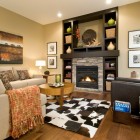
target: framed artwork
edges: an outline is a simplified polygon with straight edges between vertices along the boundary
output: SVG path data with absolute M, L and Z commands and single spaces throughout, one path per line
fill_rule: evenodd
M 47 63 L 47 67 L 51 69 L 56 69 L 57 67 L 57 57 L 55 56 L 48 56 Z
M 0 64 L 23 64 L 23 36 L 21 36 L 17 35 L 2 31 L 0 31 Z
M 132 51 L 134 50 L 128 52 L 128 67 L 131 68 L 139 68 L 140 66 L 140 51 Z
M 52 55 L 53 54 L 57 54 L 57 42 L 49 42 L 51 43 L 47 43 L 47 52 L 48 56 L 50 53 Z
M 140 48 L 140 30 L 136 30 L 134 31 L 129 31 L 128 34 L 128 38 L 129 44 L 128 42 L 129 46 L 128 48 L 132 49 L 135 48 Z

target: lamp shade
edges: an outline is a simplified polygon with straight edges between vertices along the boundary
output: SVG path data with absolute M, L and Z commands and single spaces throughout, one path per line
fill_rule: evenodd
M 35 65 L 38 66 L 46 66 L 46 61 L 44 60 L 36 60 L 36 61 Z

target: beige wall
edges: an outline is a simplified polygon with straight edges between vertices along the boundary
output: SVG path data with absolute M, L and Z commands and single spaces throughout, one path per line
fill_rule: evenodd
M 8 66 L 21 67 L 26 67 L 30 69 L 30 72 L 35 73 L 39 72 L 37 67 L 35 67 L 35 60 L 38 59 L 46 59 L 46 55 L 45 50 L 46 50 L 44 42 L 43 33 L 43 27 L 42 25 L 30 20 L 5 9 L 1 7 L 0 8 L 0 31 L 3 31 L 8 32 L 14 34 L 23 36 L 23 64 L 17 64 L 19 65 L 13 64 L 15 65 L 9 64 L 11 65 L 5 64 L 7 65 L 1 64 L 0 63 L 0 67 L 4 66 L 4 67 Z
M 0 7 L 0 15 L 1 19 L 0 26 L 0 31 L 3 31 L 8 32 L 14 34 L 23 36 L 23 64 L 0 64 L 0 67 L 6 67 L 10 66 L 19 67 L 25 67 L 29 68 L 31 74 L 36 74 L 38 73 L 38 69 L 35 65 L 35 60 L 39 59 L 43 59 L 47 61 L 47 44 L 45 43 L 52 42 L 57 42 L 57 55 L 53 55 L 56 56 L 57 56 L 57 69 L 49 69 L 49 70 L 51 74 L 58 73 L 62 74 L 62 59 L 60 59 L 60 55 L 62 52 L 62 22 L 53 23 L 53 24 L 44 25 L 44 26 L 26 18 L 10 11 Z M 47 71 L 47 66 L 43 68 L 42 72 L 44 72 L 46 69 Z
M 60 59 L 60 54 L 62 54 L 62 47 L 63 49 L 62 44 L 62 22 L 55 22 L 57 23 L 48 24 L 44 26 L 45 37 L 46 49 L 47 49 L 47 43 L 50 42 L 57 42 L 57 54 L 55 55 L 47 55 L 47 50 L 46 52 L 46 59 L 47 57 L 48 56 L 57 56 L 57 69 L 48 69 L 50 72 L 50 74 L 62 74 L 62 59 Z M 51 77 L 50 75 L 49 80 L 50 82 L 54 81 L 54 77 Z
M 128 68 L 128 50 L 132 50 L 130 49 L 128 49 L 128 31 L 136 30 L 140 30 L 140 2 L 136 2 L 138 3 L 135 3 L 119 7 L 119 33 L 118 44 L 120 52 L 119 61 L 119 76 L 128 77 L 130 77 L 130 73 L 133 71 L 135 71 L 139 73 L 139 77 L 140 75 L 140 68 Z
M 49 70 L 51 74 L 56 73 L 61 73 L 62 75 L 62 60 L 60 59 L 60 55 L 62 52 L 62 22 L 58 22 L 46 25 L 43 26 L 22 16 L 16 14 L 1 7 L 0 8 L 0 18 L 1 16 L 0 25 L 0 30 L 3 31 L 23 36 L 23 41 L 24 45 L 23 52 L 23 64 L 17 65 L 10 65 L 10 66 L 23 67 L 28 67 L 32 73 L 38 73 L 37 69 L 38 70 L 35 66 L 35 60 L 38 59 L 43 59 L 47 60 L 47 44 L 45 43 L 52 42 L 57 42 L 57 69 L 49 69 Z M 128 31 L 136 30 L 140 30 L 140 21 L 139 14 L 140 2 L 139 2 L 119 7 L 119 33 L 118 44 L 120 52 L 119 61 L 119 76 L 129 77 L 132 70 L 133 71 L 134 70 L 140 73 L 140 72 L 139 68 L 128 68 Z M 9 65 L 0 64 L 0 68 L 2 66 L 9 66 Z M 47 70 L 47 67 L 44 67 L 43 71 Z

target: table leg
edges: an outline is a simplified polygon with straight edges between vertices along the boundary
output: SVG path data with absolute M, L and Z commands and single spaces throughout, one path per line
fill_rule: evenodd
M 60 104 L 60 109 L 62 109 L 64 98 L 63 97 L 64 93 L 64 89 L 65 88 L 61 87 L 61 93 L 59 102 Z

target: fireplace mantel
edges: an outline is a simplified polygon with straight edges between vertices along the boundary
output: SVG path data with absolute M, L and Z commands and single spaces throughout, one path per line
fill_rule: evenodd
M 112 50 L 110 51 L 98 51 L 84 52 L 73 52 L 69 54 L 62 54 L 61 53 L 60 58 L 65 59 L 72 58 L 70 59 L 75 58 L 79 58 L 94 57 L 111 57 L 111 56 L 115 57 L 119 56 L 119 50 Z

